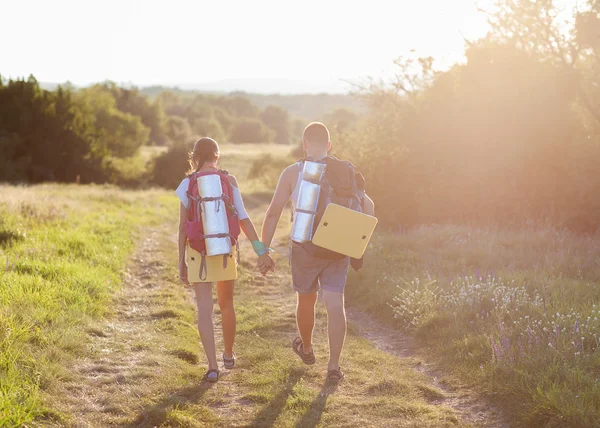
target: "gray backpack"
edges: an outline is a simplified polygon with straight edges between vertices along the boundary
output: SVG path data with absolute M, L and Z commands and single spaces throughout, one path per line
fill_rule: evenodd
M 328 156 L 319 162 L 325 163 L 326 167 L 324 176 L 319 184 L 321 188 L 314 224 L 313 235 L 320 222 L 326 208 L 329 203 L 333 203 L 357 211 L 362 212 L 363 208 L 362 193 L 364 189 L 365 180 L 361 173 L 357 171 L 352 162 L 339 160 L 333 156 Z M 300 244 L 307 252 L 315 257 L 326 259 L 338 260 L 347 256 L 318 246 L 311 242 L 307 242 Z M 303 163 L 307 159 L 302 159 L 300 165 L 302 171 Z M 355 265 L 359 264 L 353 260 L 353 267 L 358 270 Z

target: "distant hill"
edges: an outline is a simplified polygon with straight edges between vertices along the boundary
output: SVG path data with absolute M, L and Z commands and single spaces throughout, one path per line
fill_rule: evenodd
M 161 92 L 168 91 L 191 95 L 195 93 L 210 93 L 224 95 L 240 95 L 248 97 L 252 102 L 262 109 L 269 105 L 278 106 L 288 111 L 290 116 L 304 120 L 319 120 L 326 114 L 340 108 L 345 108 L 360 114 L 366 110 L 364 104 L 359 98 L 349 94 L 352 89 L 352 85 L 341 81 L 319 82 L 314 82 L 283 79 L 231 79 L 210 83 L 167 86 L 158 85 L 154 86 L 138 87 L 143 94 L 150 96 L 155 96 Z M 39 85 L 46 90 L 54 90 L 60 84 L 51 82 L 43 82 Z M 60 83 L 76 90 L 78 86 L 68 83 Z M 133 86 L 129 84 L 125 85 L 119 83 L 120 86 Z
M 223 92 L 219 91 L 187 90 L 181 87 L 152 86 L 140 88 L 141 92 L 149 96 L 155 96 L 161 92 L 166 91 L 170 91 L 186 95 L 192 95 L 195 93 L 212 93 L 218 95 L 238 95 L 247 97 L 256 105 L 262 109 L 270 105 L 273 105 L 284 109 L 288 111 L 291 117 L 307 120 L 319 120 L 326 114 L 340 108 L 345 108 L 359 114 L 364 113 L 366 108 L 362 100 L 355 96 L 347 93 L 311 93 L 289 94 L 272 94 L 256 93 L 241 91 Z
M 162 87 L 177 88 L 184 91 L 197 91 L 207 93 L 221 93 L 240 92 L 263 94 L 280 94 L 284 95 L 299 94 L 319 94 L 323 93 L 338 94 L 347 94 L 353 90 L 352 84 L 341 79 L 325 80 L 314 81 L 308 80 L 300 80 L 276 78 L 256 78 L 254 79 L 225 79 L 217 81 L 201 83 L 165 83 L 158 85 L 152 85 L 152 87 Z M 60 84 L 55 82 L 41 82 L 40 85 L 43 89 L 53 90 Z M 132 86 L 140 87 L 144 85 L 137 85 L 131 82 L 114 82 L 123 87 Z M 73 85 L 72 83 L 59 83 L 62 85 L 68 85 L 72 87 L 83 87 L 90 86 L 90 84 Z
M 261 78 L 259 79 L 226 79 L 218 81 L 199 84 L 178 84 L 177 87 L 186 90 L 195 90 L 205 92 L 223 92 L 227 93 L 240 91 L 248 93 L 269 94 L 280 94 L 284 95 L 297 94 L 314 94 L 325 93 L 346 94 L 352 90 L 352 85 L 341 80 L 324 80 L 318 81 L 283 79 L 277 79 Z
M 364 113 L 366 109 L 365 105 L 359 98 L 352 95 L 344 94 L 331 94 L 324 93 L 320 94 L 299 94 L 281 95 L 243 94 L 261 109 L 269 105 L 277 106 L 288 111 L 291 116 L 306 120 L 318 120 L 322 119 L 324 115 L 340 108 L 345 108 L 359 114 Z

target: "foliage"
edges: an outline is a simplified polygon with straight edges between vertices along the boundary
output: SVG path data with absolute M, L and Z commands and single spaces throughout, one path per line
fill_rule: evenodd
M 274 189 L 276 186 L 279 178 L 284 169 L 290 165 L 293 161 L 289 156 L 274 156 L 269 153 L 257 158 L 252 163 L 248 175 L 248 179 L 257 179 L 261 181 L 267 189 Z
M 274 94 L 259 94 L 245 93 L 243 95 L 250 99 L 256 106 L 263 110 L 269 106 L 275 106 L 287 111 L 292 118 L 296 118 L 306 125 L 306 123 L 322 118 L 329 113 L 339 109 L 346 109 L 360 115 L 366 112 L 367 106 L 363 99 L 354 96 L 350 94 L 330 94 L 326 93 L 316 94 L 292 94 L 288 95 Z
M 185 177 L 185 173 L 189 169 L 188 154 L 192 147 L 192 145 L 179 144 L 175 144 L 166 152 L 156 157 L 152 164 L 152 182 L 159 186 L 172 189 L 176 188 Z
M 452 370 L 467 382 L 496 397 L 494 401 L 510 409 L 521 426 L 594 426 L 598 418 L 600 391 L 594 375 L 600 363 L 599 313 L 600 249 L 598 235 L 585 236 L 550 227 L 527 227 L 517 230 L 460 226 L 422 226 L 394 234 L 380 232 L 376 235 L 366 256 L 365 267 L 358 275 L 352 274 L 347 289 L 348 302 L 361 306 L 414 335 L 429 355 L 445 368 Z
M 74 181 L 79 174 L 85 181 L 102 178 L 99 166 L 101 160 L 96 149 L 98 142 L 89 137 L 88 119 L 79 111 L 70 91 L 59 88 L 54 92 L 43 91 L 35 79 L 31 76 L 26 80 L 18 80 L 0 84 L 0 143 L 5 150 L 2 162 L 7 162 L 7 168 L 2 170 L 2 180 L 22 180 L 37 182 L 49 180 L 64 181 Z
M 42 90 L 34 77 L 25 80 L 5 81 L 0 78 L 0 145 L 4 155 L 0 162 L 0 180 L 15 182 L 59 181 L 106 182 L 128 186 L 144 186 L 148 183 L 172 183 L 168 172 L 159 166 L 172 164 L 170 159 L 181 159 L 174 164 L 184 164 L 186 155 L 181 147 L 192 144 L 200 136 L 209 136 L 224 144 L 230 135 L 235 142 L 271 142 L 276 135 L 282 143 L 290 136 L 287 132 L 288 113 L 278 108 L 268 108 L 262 114 L 272 128 L 267 127 L 261 118 L 261 111 L 247 98 L 239 94 L 223 96 L 162 91 L 152 98 L 135 88 L 124 88 L 108 82 L 81 89 L 57 87 L 54 91 Z M 144 163 L 139 154 L 140 148 L 150 145 L 175 147 L 173 152 L 163 156 L 158 162 Z M 185 167 L 173 170 L 170 174 L 177 176 Z
M 118 87 L 115 83 L 109 82 L 102 85 L 102 88 L 110 92 L 116 100 L 116 106 L 120 111 L 134 115 L 139 116 L 144 126 L 150 129 L 149 143 L 156 145 L 165 145 L 167 141 L 164 129 L 165 114 L 159 100 L 155 100 L 152 102 L 136 88 L 126 88 Z
M 76 95 L 76 100 L 86 122 L 86 137 L 93 142 L 95 151 L 105 156 L 127 157 L 135 154 L 140 147 L 148 142 L 150 130 L 143 125 L 140 117 L 120 110 L 117 106 L 117 101 L 111 93 L 107 91 L 100 84 L 79 91 Z
M 261 114 L 261 117 L 266 126 L 273 130 L 275 133 L 274 141 L 278 144 L 288 144 L 290 140 L 289 123 L 289 116 L 287 111 L 281 108 L 273 106 L 267 106 Z
M 225 141 L 225 132 L 223 127 L 220 121 L 213 116 L 209 117 L 198 117 L 192 124 L 192 129 L 194 134 L 200 137 L 203 136 L 209 136 L 217 141 Z
M 173 145 L 181 144 L 191 139 L 191 135 L 192 133 L 191 128 L 187 120 L 179 116 L 169 116 L 166 122 L 165 128 L 167 137 L 169 138 Z
M 357 131 L 347 135 L 340 150 L 360 166 L 367 179 L 367 189 L 375 200 L 379 217 L 389 226 L 440 223 L 462 223 L 520 225 L 527 221 L 545 221 L 583 231 L 592 231 L 600 227 L 597 214 L 600 209 L 600 176 L 595 172 L 600 161 L 600 128 L 595 103 L 600 97 L 589 97 L 596 89 L 595 55 L 589 50 L 577 45 L 575 37 L 556 33 L 555 20 L 547 17 L 557 14 L 549 2 L 526 2 L 498 2 L 499 11 L 493 16 L 494 30 L 488 37 L 469 44 L 466 54 L 467 62 L 444 72 L 435 72 L 431 58 L 402 58 L 397 60 L 398 78 L 392 87 L 371 86 L 366 88 L 364 95 L 371 110 Z M 539 31 L 531 31 L 528 26 L 535 24 Z
M 259 119 L 243 117 L 236 120 L 233 124 L 228 137 L 229 141 L 233 143 L 263 143 L 272 141 L 273 135 L 273 131 L 267 128 L 263 122 Z

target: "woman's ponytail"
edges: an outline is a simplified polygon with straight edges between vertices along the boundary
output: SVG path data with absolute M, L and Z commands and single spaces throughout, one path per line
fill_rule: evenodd
M 220 154 L 218 145 L 216 141 L 207 137 L 203 137 L 196 142 L 192 151 L 188 153 L 189 158 L 188 160 L 190 167 L 187 173 L 189 175 L 197 171 L 207 162 L 216 161 Z

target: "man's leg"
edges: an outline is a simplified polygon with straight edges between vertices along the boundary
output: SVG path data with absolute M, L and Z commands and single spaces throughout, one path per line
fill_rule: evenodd
M 340 370 L 339 362 L 345 338 L 346 330 L 346 317 L 344 305 L 344 293 L 350 261 L 349 257 L 344 259 L 333 261 L 321 272 L 319 279 L 323 293 L 323 300 L 326 307 L 328 318 L 328 334 L 330 354 L 328 370 Z
M 317 298 L 317 292 L 307 293 L 301 293 L 297 292 L 297 301 L 296 316 L 298 331 L 303 344 L 303 352 L 308 353 L 312 351 L 312 338 L 315 321 L 315 306 Z
M 322 268 L 323 263 L 315 259 L 309 254 L 300 245 L 292 243 L 290 251 L 290 259 L 293 287 L 297 294 L 296 318 L 298 331 L 303 345 L 299 350 L 306 354 L 312 352 L 312 337 L 315 320 L 315 305 L 317 300 L 318 282 L 318 276 Z M 294 349 L 298 352 L 296 345 L 294 345 Z
M 338 370 L 340 367 L 339 362 L 345 338 L 346 330 L 346 317 L 344 305 L 344 296 L 343 292 L 338 292 L 323 290 L 323 299 L 326 307 L 328 319 L 328 334 L 330 354 L 328 368 L 328 370 Z

